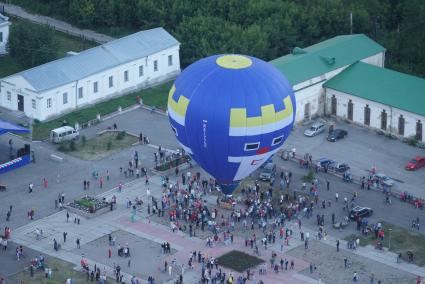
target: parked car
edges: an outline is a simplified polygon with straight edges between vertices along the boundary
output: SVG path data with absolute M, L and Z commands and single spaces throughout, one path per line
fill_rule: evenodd
M 314 123 L 309 127 L 309 128 L 304 131 L 304 135 L 310 137 L 316 136 L 324 131 L 325 131 L 326 125 L 322 122 L 318 121 Z
M 351 168 L 347 165 L 349 164 L 341 163 L 342 164 L 335 162 L 328 166 L 328 169 L 332 170 L 336 172 L 343 173 L 350 169 Z
M 425 157 L 419 156 L 417 156 L 413 158 L 406 164 L 405 169 L 408 170 L 416 170 L 420 168 L 425 166 Z
M 373 214 L 373 210 L 372 209 L 367 207 L 356 206 L 350 211 L 349 217 L 353 220 L 357 219 L 358 217 L 362 218 L 371 216 Z
M 50 141 L 54 143 L 59 143 L 63 141 L 70 140 L 75 140 L 79 138 L 79 131 L 70 126 L 64 126 L 51 130 L 50 135 Z
M 317 165 L 320 165 L 320 167 L 329 167 L 329 165 L 336 163 L 336 162 L 330 159 L 326 158 L 321 158 L 317 160 Z
M 327 140 L 331 142 L 336 142 L 338 140 L 343 138 L 348 135 L 348 132 L 346 130 L 340 129 L 336 129 L 332 131 L 328 134 Z
M 263 163 L 260 167 L 261 168 L 265 168 L 267 164 L 272 163 L 273 163 L 273 155 Z
M 259 179 L 263 181 L 265 181 L 274 182 L 275 178 L 276 170 L 276 165 L 273 163 L 267 163 L 262 169 L 260 173 Z
M 390 187 L 394 185 L 394 180 L 393 180 L 384 174 L 380 173 L 379 173 L 372 175 L 373 180 L 374 180 L 379 183 L 379 185 L 383 186 L 387 186 Z

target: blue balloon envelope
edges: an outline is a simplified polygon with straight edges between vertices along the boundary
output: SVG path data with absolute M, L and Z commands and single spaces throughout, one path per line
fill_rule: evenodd
M 288 137 L 293 126 L 295 115 L 295 97 L 291 86 L 282 73 L 268 63 L 253 57 L 241 55 L 231 54 L 227 55 L 215 55 L 199 60 L 188 67 L 179 75 L 169 93 L 168 102 L 168 113 L 170 124 L 182 148 L 207 172 L 216 179 L 224 194 L 231 194 L 241 180 L 248 176 L 276 152 Z

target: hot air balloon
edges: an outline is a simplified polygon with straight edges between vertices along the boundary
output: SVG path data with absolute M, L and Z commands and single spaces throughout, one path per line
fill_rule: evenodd
M 207 172 L 216 179 L 223 193 L 230 195 L 241 180 L 248 176 L 278 151 L 291 132 L 295 116 L 295 99 L 292 87 L 283 75 L 270 64 L 254 57 L 232 54 L 211 56 L 200 60 L 187 67 L 177 78 L 169 93 L 168 102 L 168 114 L 171 127 L 183 149 Z

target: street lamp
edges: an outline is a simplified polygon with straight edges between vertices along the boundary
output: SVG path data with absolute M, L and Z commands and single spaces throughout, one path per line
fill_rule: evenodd
M 391 244 L 391 233 L 392 229 L 391 228 L 387 229 L 389 230 L 389 243 L 388 250 L 390 250 L 391 246 L 390 248 Z

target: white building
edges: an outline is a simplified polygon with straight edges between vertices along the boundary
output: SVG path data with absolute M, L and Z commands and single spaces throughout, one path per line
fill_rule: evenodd
M 8 17 L 4 16 L 5 15 L 0 14 L 0 55 L 4 54 L 8 51 L 6 51 L 6 47 L 8 39 L 9 33 L 9 27 L 11 23 L 8 21 Z
M 380 67 L 384 67 L 385 55 L 385 48 L 375 42 L 363 34 L 358 34 L 354 35 L 346 35 L 338 36 L 305 48 L 294 48 L 292 53 L 269 62 L 281 71 L 293 86 L 297 102 L 296 122 L 307 120 L 316 115 L 320 115 L 324 113 L 324 90 L 322 86 L 325 82 L 341 72 L 349 66 L 359 61 L 366 62 Z
M 155 28 L 130 35 L 61 59 L 44 64 L 7 77 L 0 80 L 0 106 L 10 109 L 24 112 L 26 116 L 42 121 L 110 97 L 122 94 L 173 78 L 180 73 L 179 47 L 180 43 L 166 31 L 162 28 Z
M 384 68 L 380 68 L 366 63 L 358 62 L 347 69 L 324 84 L 326 96 L 326 113 L 343 118 L 356 124 L 380 130 L 386 133 L 402 137 L 409 137 L 414 136 L 417 140 L 425 142 L 425 135 L 423 135 L 423 126 L 425 119 L 425 79 L 405 74 Z
M 363 34 L 338 36 L 303 49 L 296 47 L 291 54 L 276 59 L 270 62 L 282 72 L 293 86 L 297 102 L 296 122 L 307 120 L 316 115 L 333 115 L 363 126 L 380 130 L 386 133 L 402 137 L 416 136 L 417 140 L 425 142 L 425 135 L 423 135 L 423 126 L 425 119 L 425 79 L 412 76 L 384 68 L 385 58 L 385 48 L 381 46 Z

